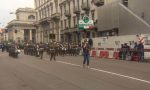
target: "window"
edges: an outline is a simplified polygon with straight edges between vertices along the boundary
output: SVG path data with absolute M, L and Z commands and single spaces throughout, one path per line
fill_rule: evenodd
M 64 20 L 65 28 L 66 30 L 66 20 Z
M 69 12 L 70 14 L 70 4 L 72 3 L 68 2 L 68 4 L 69 10 L 68 8 Z
M 54 23 L 52 21 L 52 29 L 54 29 Z
M 41 9 L 42 17 L 42 19 L 44 15 L 44 11 L 43 8 Z
M 66 4 L 64 4 L 64 11 L 66 11 Z
M 95 20 L 95 12 L 93 11 L 91 12 L 92 18 L 92 20 Z
M 42 16 L 41 11 L 41 10 L 39 10 L 39 16 L 41 20 L 41 14 Z
M 60 6 L 61 16 L 61 18 L 63 14 L 62 10 L 62 6 Z
M 33 15 L 31 15 L 27 17 L 29 18 L 27 19 L 31 20 L 35 20 L 35 16 Z
M 44 7 L 44 13 L 45 15 L 43 16 L 47 17 L 47 9 L 48 8 Z
M 68 19 L 68 25 L 70 29 L 71 26 L 71 18 Z
M 74 27 L 76 27 L 76 17 L 73 17 Z
M 49 6 L 47 6 L 47 10 L 48 18 L 50 14 L 49 10 Z
M 85 0 L 82 0 L 82 6 L 84 2 L 84 1 Z
M 38 17 L 38 12 L 36 12 L 36 20 L 38 20 L 39 16 Z
M 53 14 L 53 4 L 51 4 L 51 14 Z
M 66 26 L 68 29 L 69 22 L 68 24 L 69 20 L 67 18 L 66 21 Z
M 51 16 L 51 6 L 49 6 L 49 16 Z
M 75 10 L 75 0 L 73 0 L 73 6 Z
M 61 30 L 63 30 L 63 21 L 61 21 Z
M 81 14 L 81 19 L 83 19 L 84 15 L 85 14 Z

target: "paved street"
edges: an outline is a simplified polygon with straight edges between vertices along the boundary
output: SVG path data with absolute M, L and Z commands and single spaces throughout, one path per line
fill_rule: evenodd
M 150 90 L 150 63 L 141 63 L 129 61 L 109 60 L 104 59 L 92 58 L 91 57 L 90 69 L 86 68 L 82 68 L 82 57 L 80 56 L 73 56 L 59 57 L 61 56 L 56 57 L 57 61 L 49 61 L 49 56 L 45 55 L 43 60 L 33 56 L 19 55 L 19 58 L 17 59 L 11 57 L 10 58 L 6 52 L 4 53 L 0 52 L 0 90 Z

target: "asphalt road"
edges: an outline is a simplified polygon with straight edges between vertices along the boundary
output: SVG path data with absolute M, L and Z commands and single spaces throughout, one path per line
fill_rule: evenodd
M 128 61 L 115 60 L 111 60 L 95 58 L 91 58 L 90 68 L 82 68 L 82 62 L 83 58 L 80 56 L 70 56 L 62 57 L 60 56 L 56 57 L 57 61 L 49 61 L 49 56 L 45 55 L 43 60 L 33 56 L 29 56 L 21 54 L 18 59 L 13 58 L 8 56 L 8 55 L 5 51 L 5 53 L 0 52 L 0 90 L 150 90 L 150 63 L 143 63 Z

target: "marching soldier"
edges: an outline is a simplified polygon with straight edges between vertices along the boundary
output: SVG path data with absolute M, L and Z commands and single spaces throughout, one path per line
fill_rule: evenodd
M 44 45 L 41 43 L 39 47 L 39 53 L 40 59 L 43 59 Z
M 28 51 L 27 53 L 28 49 L 28 43 L 24 44 L 24 54 L 27 55 Z
M 53 58 L 56 62 L 56 57 L 55 59 L 56 55 L 56 47 L 57 49 L 56 44 L 53 43 L 50 47 L 50 60 L 51 62 Z

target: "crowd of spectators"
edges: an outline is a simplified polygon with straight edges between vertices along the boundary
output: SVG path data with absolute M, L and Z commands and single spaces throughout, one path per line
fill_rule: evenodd
M 139 45 L 136 41 L 134 44 L 134 46 L 128 45 L 127 43 L 121 44 L 121 49 L 119 51 L 119 56 L 121 60 L 134 60 L 134 58 L 138 58 L 139 60 L 137 61 L 144 61 L 144 47 L 143 43 L 139 43 Z

